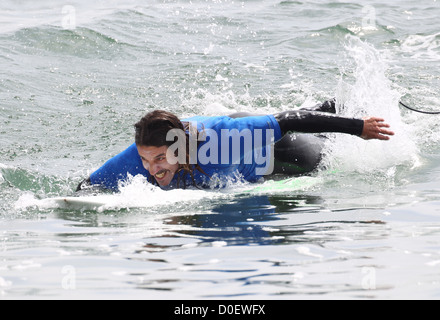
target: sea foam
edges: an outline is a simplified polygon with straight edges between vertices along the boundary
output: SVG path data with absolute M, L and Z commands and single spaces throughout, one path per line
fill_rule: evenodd
M 334 135 L 327 144 L 324 162 L 326 167 L 336 168 L 363 173 L 388 172 L 390 168 L 400 165 L 418 166 L 420 162 L 419 153 L 412 128 L 403 121 L 398 104 L 401 94 L 386 75 L 388 68 L 382 53 L 369 44 L 356 37 L 349 36 L 345 47 L 349 68 L 341 67 L 341 73 L 350 75 L 341 77 L 337 90 L 338 114 L 343 116 L 356 118 L 377 117 L 384 118 L 386 123 L 391 124 L 391 129 L 395 134 L 390 141 L 365 141 L 357 137 L 345 135 Z

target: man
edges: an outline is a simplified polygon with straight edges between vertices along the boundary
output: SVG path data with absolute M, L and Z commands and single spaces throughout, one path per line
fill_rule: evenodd
M 292 173 L 305 173 L 315 169 L 321 158 L 322 138 L 309 135 L 290 135 L 291 132 L 314 133 L 336 132 L 355 135 L 365 139 L 389 140 L 394 133 L 388 129 L 389 125 L 384 123 L 384 119 L 372 117 L 364 120 L 344 118 L 329 113 L 335 113 L 335 101 L 330 101 L 313 109 L 305 109 L 282 112 L 274 115 L 253 116 L 246 114 L 237 114 L 229 116 L 211 117 L 195 117 L 181 121 L 174 115 L 168 112 L 158 110 L 149 113 L 136 124 L 135 143 L 123 152 L 110 160 L 79 185 L 78 191 L 92 185 L 107 189 L 117 190 L 120 182 L 126 180 L 128 176 L 143 175 L 152 183 L 164 188 L 185 188 L 191 185 L 200 188 L 221 187 L 228 183 L 240 180 L 255 182 L 267 175 L 283 172 Z M 289 165 L 301 169 L 291 172 Z M 301 166 L 298 162 L 299 158 L 306 159 Z

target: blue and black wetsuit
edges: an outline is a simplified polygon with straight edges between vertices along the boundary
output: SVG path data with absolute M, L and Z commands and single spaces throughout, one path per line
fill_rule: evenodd
M 275 162 L 270 173 L 282 173 L 292 175 L 303 174 L 313 171 L 319 164 L 324 143 L 324 138 L 310 133 L 338 132 L 360 136 L 363 130 L 363 121 L 335 116 L 335 101 L 330 101 L 311 109 L 305 109 L 282 112 L 275 115 L 253 115 L 240 113 L 229 116 L 211 117 L 195 117 L 181 121 L 196 123 L 198 129 L 220 137 L 225 130 L 239 134 L 245 130 L 252 132 L 259 133 L 259 139 L 250 140 L 251 146 L 240 146 L 239 154 L 234 157 L 234 152 L 232 143 L 225 149 L 220 144 L 220 139 L 209 138 L 198 146 L 200 152 L 209 145 L 218 144 L 214 151 L 218 153 L 216 158 L 212 157 L 212 147 L 209 156 L 210 161 L 199 164 L 204 173 L 194 170 L 194 181 L 188 181 L 188 186 L 195 182 L 198 187 L 212 186 L 212 180 L 231 179 L 240 179 L 251 182 L 257 181 L 266 174 L 262 168 L 268 165 L 258 160 L 258 156 L 266 160 L 272 151 L 272 144 L 276 142 L 273 149 Z M 91 185 L 106 189 L 117 190 L 120 181 L 126 180 L 129 175 L 133 176 L 140 175 L 150 178 L 149 172 L 144 168 L 135 144 L 132 144 L 129 148 L 111 159 L 78 186 L 78 191 Z M 177 186 L 176 182 L 179 177 L 174 177 L 170 187 Z M 256 153 L 248 153 L 249 148 Z M 230 161 L 218 161 L 226 158 Z M 268 137 L 270 132 L 273 137 Z M 292 133 L 301 132 L 302 134 Z

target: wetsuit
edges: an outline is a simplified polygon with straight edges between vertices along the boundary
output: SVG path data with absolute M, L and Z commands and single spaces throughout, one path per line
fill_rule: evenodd
M 275 161 L 273 174 L 299 175 L 309 173 L 316 169 L 322 160 L 322 151 L 326 140 L 325 136 L 321 135 L 309 134 L 312 133 L 337 132 L 350 134 L 360 136 L 363 130 L 363 121 L 361 120 L 342 118 L 329 115 L 336 113 L 336 100 L 334 99 L 317 105 L 311 108 L 304 108 L 297 110 L 284 112 L 274 115 L 280 126 L 282 133 L 282 139 L 276 142 L 274 148 Z M 249 113 L 237 113 L 229 116 L 235 118 L 244 117 L 254 115 Z
M 275 115 L 253 116 L 246 114 L 235 114 L 230 116 L 212 117 L 195 117 L 183 120 L 197 125 L 198 130 L 207 132 L 209 138 L 199 145 L 198 152 L 205 155 L 205 159 L 199 163 L 204 173 L 194 170 L 194 181 L 189 177 L 179 177 L 177 173 L 169 187 L 179 187 L 177 180 L 186 179 L 183 185 L 190 185 L 195 182 L 198 187 L 204 187 L 223 186 L 227 183 L 238 179 L 253 182 L 270 173 L 302 174 L 314 170 L 320 162 L 322 149 L 324 142 L 323 138 L 309 134 L 291 134 L 291 132 L 317 133 L 330 132 L 337 132 L 361 136 L 363 129 L 363 121 L 338 117 L 328 113 L 335 113 L 335 101 L 330 101 L 311 109 L 305 109 L 282 112 Z M 92 185 L 107 189 L 117 190 L 119 182 L 127 179 L 129 175 L 134 176 L 140 174 L 150 179 L 150 173 L 144 168 L 135 143 L 127 149 L 107 162 L 79 185 L 78 190 Z M 225 130 L 231 135 L 230 139 L 239 134 L 240 143 L 239 148 L 230 141 L 227 147 L 222 146 L 219 138 Z M 276 142 L 273 150 L 275 163 L 268 172 L 264 171 L 268 166 L 267 160 L 272 151 L 272 142 Z M 258 133 L 258 140 L 256 135 L 248 141 L 244 132 Z

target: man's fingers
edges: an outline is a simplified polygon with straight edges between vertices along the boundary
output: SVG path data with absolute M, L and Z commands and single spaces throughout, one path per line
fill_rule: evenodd
M 368 118 L 364 120 L 364 131 L 361 137 L 364 139 L 368 140 L 372 139 L 385 140 L 390 140 L 390 136 L 392 136 L 395 134 L 393 131 L 385 129 L 386 128 L 390 128 L 390 125 L 384 122 L 385 120 L 381 118 L 371 117 L 373 118 Z
M 390 137 L 388 135 L 378 134 L 376 137 L 376 139 L 381 140 L 390 140 Z
M 394 136 L 395 134 L 394 132 L 389 130 L 383 129 L 378 129 L 376 134 L 373 138 L 381 140 L 390 140 L 390 136 Z
M 389 130 L 382 129 L 380 132 L 382 134 L 388 135 L 390 136 L 394 136 L 395 134 L 393 131 Z M 388 128 L 390 127 L 389 125 Z
M 390 125 L 386 123 L 380 122 L 379 122 L 376 124 L 380 127 L 383 127 L 390 128 Z

